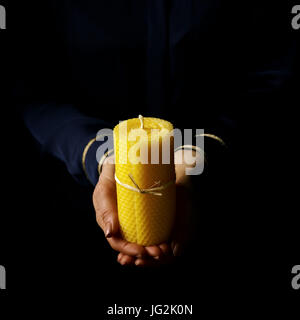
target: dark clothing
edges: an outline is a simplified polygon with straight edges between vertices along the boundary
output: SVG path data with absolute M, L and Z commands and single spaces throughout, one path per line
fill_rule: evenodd
M 21 11 L 27 22 L 26 34 L 23 39 L 18 39 L 20 44 L 17 56 L 21 66 L 18 70 L 22 75 L 16 90 L 16 96 L 22 108 L 26 125 L 43 150 L 62 160 L 71 174 L 80 182 L 87 183 L 81 164 L 82 153 L 88 141 L 94 137 L 98 130 L 106 127 L 111 128 L 121 120 L 140 115 L 161 117 L 172 122 L 176 128 L 203 128 L 208 132 L 220 135 L 226 140 L 234 140 L 237 114 L 245 105 L 245 100 L 258 93 L 268 94 L 281 91 L 293 78 L 293 70 L 297 47 L 284 18 L 288 17 L 289 6 L 257 6 L 253 4 L 245 11 L 224 1 L 164 0 L 65 1 L 44 1 L 40 4 L 36 4 L 32 13 L 26 2 L 25 12 Z M 99 143 L 95 143 L 88 153 L 86 162 L 88 175 L 95 185 L 97 179 L 97 165 L 95 153 Z M 28 26 L 30 20 L 32 31 Z
M 297 181 L 298 160 L 294 153 L 298 142 L 298 116 L 290 110 L 298 108 L 296 97 L 299 91 L 299 43 L 299 32 L 291 29 L 291 7 L 287 1 L 261 1 L 241 2 L 218 0 L 56 0 L 30 1 L 15 2 L 16 12 L 9 11 L 9 32 L 16 28 L 13 63 L 17 68 L 9 73 L 17 79 L 14 96 L 27 127 L 35 139 L 30 138 L 27 130 L 20 132 L 13 142 L 5 127 L 2 140 L 18 152 L 11 170 L 6 168 L 13 158 L 5 147 L 3 171 L 7 171 L 11 185 L 3 184 L 9 192 L 7 210 L 1 210 L 12 220 L 11 227 L 1 242 L 1 257 L 6 246 L 12 261 L 9 266 L 10 288 L 31 288 L 44 300 L 44 293 L 53 292 L 50 302 L 61 292 L 65 303 L 66 292 L 98 300 L 93 303 L 98 315 L 103 303 L 115 304 L 162 303 L 194 303 L 196 319 L 206 312 L 242 316 L 238 306 L 244 311 L 269 315 L 272 309 L 278 316 L 276 305 L 289 310 L 282 302 L 291 288 L 291 267 L 300 261 L 296 259 L 299 244 L 297 190 L 291 180 Z M 194 241 L 182 259 L 157 269 L 127 269 L 116 264 L 116 253 L 111 249 L 96 222 L 89 188 L 75 183 L 64 167 L 81 183 L 88 184 L 81 165 L 82 152 L 86 144 L 101 128 L 114 126 L 117 122 L 140 114 L 165 118 L 180 128 L 202 128 L 223 137 L 234 154 L 225 170 L 210 170 L 212 161 L 223 163 L 223 158 L 208 151 L 209 172 L 194 178 L 201 183 L 195 189 Z M 86 161 L 88 174 L 93 183 L 97 182 L 96 143 L 90 150 Z M 36 141 L 45 156 L 42 161 L 29 141 Z M 268 296 L 276 297 L 269 306 L 265 301 Z M 32 295 L 30 300 L 26 307 L 32 305 Z M 54 161 L 53 156 L 63 161 Z

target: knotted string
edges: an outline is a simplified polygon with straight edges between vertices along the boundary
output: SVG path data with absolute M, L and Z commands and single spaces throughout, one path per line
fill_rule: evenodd
M 133 177 L 132 174 L 128 174 L 129 177 L 135 186 L 135 187 L 129 185 L 121 182 L 117 177 L 115 174 L 115 179 L 118 184 L 130 190 L 143 194 L 149 194 L 158 196 L 162 196 L 162 193 L 156 191 L 160 191 L 164 190 L 171 185 L 175 183 L 175 181 L 171 181 L 161 186 L 157 186 L 160 185 L 160 180 L 159 182 L 155 182 L 150 188 L 144 189 L 140 188 Z

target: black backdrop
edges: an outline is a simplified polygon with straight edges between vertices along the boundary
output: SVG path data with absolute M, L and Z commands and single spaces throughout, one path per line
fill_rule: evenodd
M 236 111 L 236 116 L 239 120 L 237 147 L 231 154 L 225 168 L 210 172 L 203 177 L 204 188 L 202 213 L 197 220 L 197 245 L 175 264 L 157 269 L 147 269 L 123 268 L 116 263 L 116 256 L 107 245 L 101 231 L 96 225 L 91 200 L 92 189 L 84 188 L 74 183 L 62 164 L 49 156 L 40 154 L 32 138 L 25 128 L 12 100 L 15 76 L 12 70 L 18 55 L 14 50 L 14 33 L 27 26 L 20 25 L 17 18 L 22 12 L 19 5 L 5 4 L 8 12 L 8 29 L 0 33 L 1 75 L 0 80 L 2 152 L 2 199 L 0 237 L 0 264 L 7 268 L 7 296 L 17 297 L 22 291 L 21 302 L 29 301 L 27 311 L 34 311 L 36 307 L 32 302 L 39 300 L 42 306 L 51 305 L 51 311 L 56 312 L 57 301 L 65 306 L 67 312 L 84 307 L 86 312 L 96 310 L 100 319 L 104 318 L 105 307 L 114 303 L 144 304 L 153 303 L 193 304 L 198 316 L 209 310 L 212 316 L 218 313 L 240 316 L 250 313 L 257 314 L 283 311 L 284 316 L 294 308 L 299 293 L 291 288 L 291 268 L 299 262 L 299 224 L 297 199 L 298 179 L 297 161 L 298 135 L 297 111 L 299 103 L 299 73 L 295 73 L 295 78 L 282 93 L 268 95 L 259 94 L 243 101 L 243 108 Z M 79 301 L 78 305 L 66 303 L 68 296 Z M 83 305 L 83 298 L 89 298 L 89 305 Z M 300 38 L 295 31 L 291 31 L 291 36 Z M 50 301 L 45 294 L 50 294 Z

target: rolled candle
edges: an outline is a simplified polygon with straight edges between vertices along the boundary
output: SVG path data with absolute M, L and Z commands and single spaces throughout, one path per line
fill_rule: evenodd
M 124 239 L 130 242 L 136 243 L 145 246 L 156 245 L 167 241 L 170 237 L 174 221 L 176 205 L 175 182 L 174 149 L 173 127 L 171 123 L 157 118 L 135 118 L 120 123 L 114 129 L 115 167 L 115 176 L 117 183 L 117 193 L 118 213 L 121 233 Z M 166 157 L 162 155 L 163 150 Z M 155 132 L 151 129 L 156 129 Z

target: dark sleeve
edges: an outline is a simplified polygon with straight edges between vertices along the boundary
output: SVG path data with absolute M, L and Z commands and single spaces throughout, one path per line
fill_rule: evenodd
M 109 127 L 106 123 L 100 120 L 83 115 L 75 108 L 70 105 L 60 105 L 52 103 L 46 103 L 42 104 L 36 104 L 22 106 L 22 112 L 25 124 L 40 146 L 41 150 L 48 153 L 64 162 L 69 173 L 81 184 L 87 184 L 89 180 L 94 186 L 97 182 L 98 178 L 98 163 L 96 159 L 96 152 L 101 143 L 97 141 L 92 144 L 87 154 L 85 163 L 86 165 L 86 173 L 84 172 L 82 164 L 82 157 L 84 149 L 90 140 L 96 137 L 97 132 L 102 128 Z
M 64 162 L 69 173 L 79 182 L 83 184 L 89 184 L 89 180 L 95 185 L 98 179 L 96 155 L 96 151 L 101 142 L 95 142 L 90 148 L 86 158 L 86 169 L 89 179 L 87 179 L 82 166 L 82 154 L 85 147 L 91 139 L 96 137 L 97 132 L 102 128 L 111 127 L 106 123 L 96 118 L 89 117 L 87 107 L 91 108 L 91 101 L 75 101 L 74 94 L 80 90 L 74 86 L 68 60 L 68 49 L 65 43 L 64 34 L 66 16 L 63 11 L 63 3 L 59 4 L 55 1 L 47 1 L 31 6 L 27 4 L 19 7 L 15 12 L 16 16 L 20 21 L 17 26 L 24 24 L 27 28 L 14 30 L 12 25 L 11 31 L 15 40 L 13 72 L 15 76 L 14 89 L 14 97 L 19 113 L 23 119 L 26 126 L 39 145 L 42 152 L 48 153 Z

